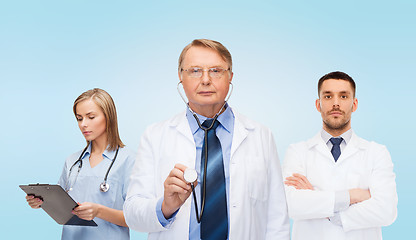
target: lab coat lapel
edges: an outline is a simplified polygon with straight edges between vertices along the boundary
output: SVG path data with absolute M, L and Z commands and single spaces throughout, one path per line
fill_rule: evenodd
M 173 120 L 172 118 L 171 126 L 174 126 L 178 132 L 184 136 L 187 139 L 192 142 L 194 142 L 194 141 L 190 127 L 188 121 L 186 117 L 186 112 L 184 111 L 185 112 L 178 114 Z
M 321 136 L 321 134 L 320 132 L 313 137 L 314 138 L 309 139 L 307 143 L 310 149 L 313 148 L 323 156 L 324 156 L 326 160 L 330 161 L 330 162 L 335 164 L 334 158 L 333 157 L 325 142 L 323 140 Z
M 367 148 L 366 147 L 367 145 L 365 141 L 361 141 L 361 138 L 360 138 L 353 132 L 349 143 L 341 153 L 340 157 L 337 162 L 340 163 L 344 161 L 356 153 L 361 149 Z
M 184 112 L 179 114 L 174 118 L 173 118 L 170 124 L 171 127 L 175 128 L 176 131 L 186 139 L 186 140 L 181 142 L 180 147 L 178 150 L 182 159 L 179 162 L 189 167 L 195 168 L 195 159 L 196 151 L 195 144 L 190 127 L 188 121 L 186 117 L 186 112 Z
M 247 136 L 249 132 L 247 130 L 254 127 L 252 126 L 246 122 L 243 122 L 241 118 L 240 119 L 239 114 L 233 111 L 235 117 L 234 128 L 233 138 L 232 142 L 231 151 L 231 159 L 232 159 L 235 152 L 239 147 Z

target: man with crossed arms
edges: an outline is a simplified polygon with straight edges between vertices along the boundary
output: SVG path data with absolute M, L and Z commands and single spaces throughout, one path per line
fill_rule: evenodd
M 316 101 L 316 108 L 321 114 L 323 122 L 323 129 L 314 137 L 306 141 L 291 145 L 287 151 L 283 166 L 283 171 L 289 216 L 294 220 L 292 235 L 293 240 L 305 239 L 310 240 L 362 240 L 373 240 L 382 239 L 381 227 L 392 224 L 397 217 L 397 198 L 395 176 L 390 155 L 385 146 L 364 140 L 356 135 L 351 128 L 351 114 L 357 109 L 358 103 L 355 93 L 355 82 L 350 76 L 342 72 L 333 72 L 325 75 L 318 81 L 318 91 L 319 97 Z

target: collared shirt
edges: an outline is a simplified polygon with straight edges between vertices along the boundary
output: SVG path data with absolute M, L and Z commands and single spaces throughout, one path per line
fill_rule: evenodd
M 323 140 L 326 144 L 329 149 L 330 150 L 331 150 L 333 145 L 331 141 L 330 140 L 332 137 L 337 138 L 343 137 L 343 141 L 340 144 L 341 154 L 351 139 L 352 135 L 352 129 L 350 129 L 339 136 L 333 136 L 327 132 L 323 129 L 322 128 L 321 135 L 321 136 Z
M 65 189 L 72 189 L 67 193 L 78 203 L 89 202 L 100 204 L 118 210 L 122 210 L 126 196 L 130 173 L 134 163 L 135 155 L 128 148 L 120 148 L 117 156 L 107 178 L 107 183 L 110 187 L 108 192 L 100 192 L 100 185 L 103 181 L 106 173 L 115 155 L 116 151 L 111 151 L 105 150 L 103 154 L 103 160 L 97 165 L 92 168 L 89 161 L 91 153 L 91 143 L 84 154 L 80 157 L 81 151 L 73 154 L 66 160 L 62 174 L 59 180 L 58 184 Z M 129 239 L 129 228 L 119 226 L 98 218 L 93 219 L 97 223 L 98 227 L 77 226 L 63 226 L 62 239 Z M 80 158 L 82 162 L 82 166 L 78 174 L 79 163 L 73 164 Z M 74 165 L 71 172 L 69 169 Z
M 216 135 L 220 141 L 222 150 L 226 185 L 227 205 L 227 209 L 229 209 L 229 191 L 230 177 L 229 168 L 231 153 L 231 147 L 234 129 L 234 122 L 235 118 L 231 109 L 227 103 L 225 111 L 217 118 L 220 124 L 216 129 Z M 188 108 L 187 110 L 186 115 L 195 142 L 196 148 L 195 170 L 198 172 L 198 184 L 195 189 L 195 193 L 197 198 L 198 207 L 198 211 L 200 214 L 201 194 L 201 187 L 202 183 L 200 178 L 202 149 L 204 140 L 204 131 L 200 129 L 196 120 Z M 196 217 L 194 201 L 191 194 L 192 199 L 191 208 L 189 234 L 189 239 L 200 239 L 200 224 L 198 224 Z M 159 221 L 163 226 L 168 227 L 175 219 L 175 214 L 169 219 L 165 219 L 161 210 L 161 206 L 164 198 L 160 198 L 156 207 L 157 214 Z M 201 124 L 207 119 L 207 118 L 198 114 L 197 115 Z M 229 210 L 228 212 L 228 222 L 229 220 Z

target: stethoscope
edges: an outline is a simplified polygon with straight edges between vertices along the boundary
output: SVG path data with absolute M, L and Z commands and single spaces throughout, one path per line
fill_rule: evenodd
M 89 145 L 87 145 L 82 152 L 78 159 L 71 167 L 69 171 L 67 183 L 66 185 L 70 187 L 66 189 L 67 192 L 72 191 L 72 187 L 75 183 L 79 174 L 80 171 L 83 163 L 81 159 L 84 154 L 88 148 Z M 100 191 L 102 192 L 106 192 L 109 190 L 110 186 L 107 182 L 107 178 L 110 171 L 115 161 L 118 154 L 119 148 L 119 146 L 116 151 L 115 155 L 106 173 L 105 177 L 103 181 L 100 185 Z M 78 164 L 79 162 L 77 173 L 75 178 L 71 186 L 69 186 L 70 177 L 72 172 L 73 167 Z
M 187 168 L 184 172 L 184 177 L 185 181 L 191 185 L 192 191 L 195 207 L 196 218 L 198 223 L 200 223 L 204 209 L 206 196 L 206 179 L 207 171 L 208 149 L 208 142 L 207 135 L 208 137 L 208 132 L 213 126 L 218 117 L 226 105 L 232 93 L 233 89 L 233 83 L 229 82 L 231 89 L 228 94 L 224 103 L 219 111 L 215 115 L 211 124 L 208 128 L 203 126 L 202 125 L 196 113 L 190 108 L 189 104 L 184 97 L 180 91 L 179 85 L 183 84 L 181 80 L 177 85 L 177 89 L 179 94 L 189 110 L 192 114 L 196 121 L 198 125 L 204 132 L 204 150 L 205 152 L 203 181 L 202 190 L 202 196 L 201 209 L 199 214 L 198 211 L 198 206 L 195 191 L 194 183 L 197 179 L 197 174 L 196 170 L 191 168 Z

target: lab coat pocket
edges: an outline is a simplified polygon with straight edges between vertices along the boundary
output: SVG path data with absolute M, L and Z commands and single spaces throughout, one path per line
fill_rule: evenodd
M 266 201 L 268 196 L 268 187 L 267 189 L 268 183 L 267 179 L 268 175 L 268 172 L 266 167 L 262 161 L 262 159 L 257 157 L 252 157 L 245 162 L 249 163 L 246 165 L 247 169 L 246 170 L 248 178 L 247 179 L 248 195 L 253 199 L 262 201 Z

